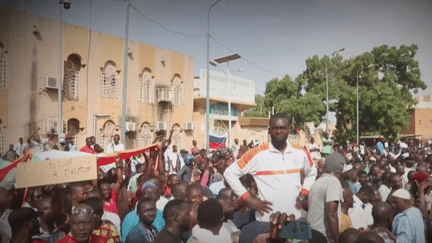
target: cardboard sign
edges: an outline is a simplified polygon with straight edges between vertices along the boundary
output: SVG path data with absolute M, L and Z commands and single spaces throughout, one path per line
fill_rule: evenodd
M 16 188 L 20 188 L 40 186 L 54 184 L 64 183 L 97 179 L 97 173 L 96 156 L 82 156 L 80 157 L 76 157 L 52 160 L 46 160 L 38 162 L 33 162 L 19 163 L 17 166 L 17 171 Z

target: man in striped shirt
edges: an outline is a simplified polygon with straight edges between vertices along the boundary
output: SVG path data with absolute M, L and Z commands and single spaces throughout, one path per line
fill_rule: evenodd
M 257 211 L 256 219 L 262 221 L 269 221 L 270 213 L 279 211 L 288 215 L 293 214 L 300 219 L 300 202 L 305 199 L 316 177 L 317 172 L 309 153 L 303 148 L 291 145 L 287 140 L 290 129 L 290 121 L 287 116 L 280 114 L 271 116 L 269 132 L 271 136 L 271 142 L 255 147 L 244 154 L 241 158 L 226 169 L 224 175 L 234 192 L 247 202 L 248 206 Z M 243 187 L 239 179 L 242 175 L 250 173 L 254 178 L 257 185 L 259 198 L 252 195 Z

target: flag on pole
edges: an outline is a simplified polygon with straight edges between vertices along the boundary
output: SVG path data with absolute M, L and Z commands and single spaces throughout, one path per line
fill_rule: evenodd
M 226 146 L 227 137 L 228 133 L 226 132 L 218 132 L 211 130 L 209 132 L 209 148 L 213 149 L 217 149 Z

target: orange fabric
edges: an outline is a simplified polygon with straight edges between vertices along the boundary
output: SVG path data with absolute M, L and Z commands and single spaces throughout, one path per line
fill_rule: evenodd
M 240 199 L 243 201 L 245 201 L 252 195 L 248 192 L 246 192 L 242 195 L 241 195 Z
M 287 174 L 298 173 L 303 170 L 301 169 L 291 169 L 287 170 L 283 170 L 263 171 L 258 171 L 253 175 L 257 176 L 261 176 L 276 175 L 282 175 Z
M 300 190 L 300 194 L 301 193 L 305 195 L 308 196 L 309 192 L 307 189 L 303 188 Z
M 260 152 L 268 149 L 269 147 L 269 143 L 265 143 L 265 144 L 260 145 L 248 151 L 244 154 L 242 156 L 238 161 L 237 163 L 241 170 L 242 169 L 246 167 L 246 166 L 253 157 Z
M 310 167 L 312 168 L 314 164 L 313 160 L 309 151 L 303 147 L 298 145 L 293 145 L 292 144 L 293 148 L 302 150 L 306 153 L 307 157 L 307 158 L 309 162 Z
M 2 181 L 11 170 L 15 168 L 20 161 L 21 160 L 20 158 L 18 159 L 9 165 L 1 169 L 0 170 L 0 181 Z

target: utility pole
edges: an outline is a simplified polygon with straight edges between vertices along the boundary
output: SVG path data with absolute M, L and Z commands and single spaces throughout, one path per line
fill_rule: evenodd
M 124 145 L 125 144 L 126 128 L 126 115 L 127 93 L 127 88 L 128 66 L 128 49 L 129 27 L 129 21 L 130 7 L 129 0 L 126 0 L 126 6 L 127 4 L 126 13 L 126 19 L 125 34 L 124 55 L 124 61 L 123 80 L 122 99 L 121 120 L 121 141 Z

